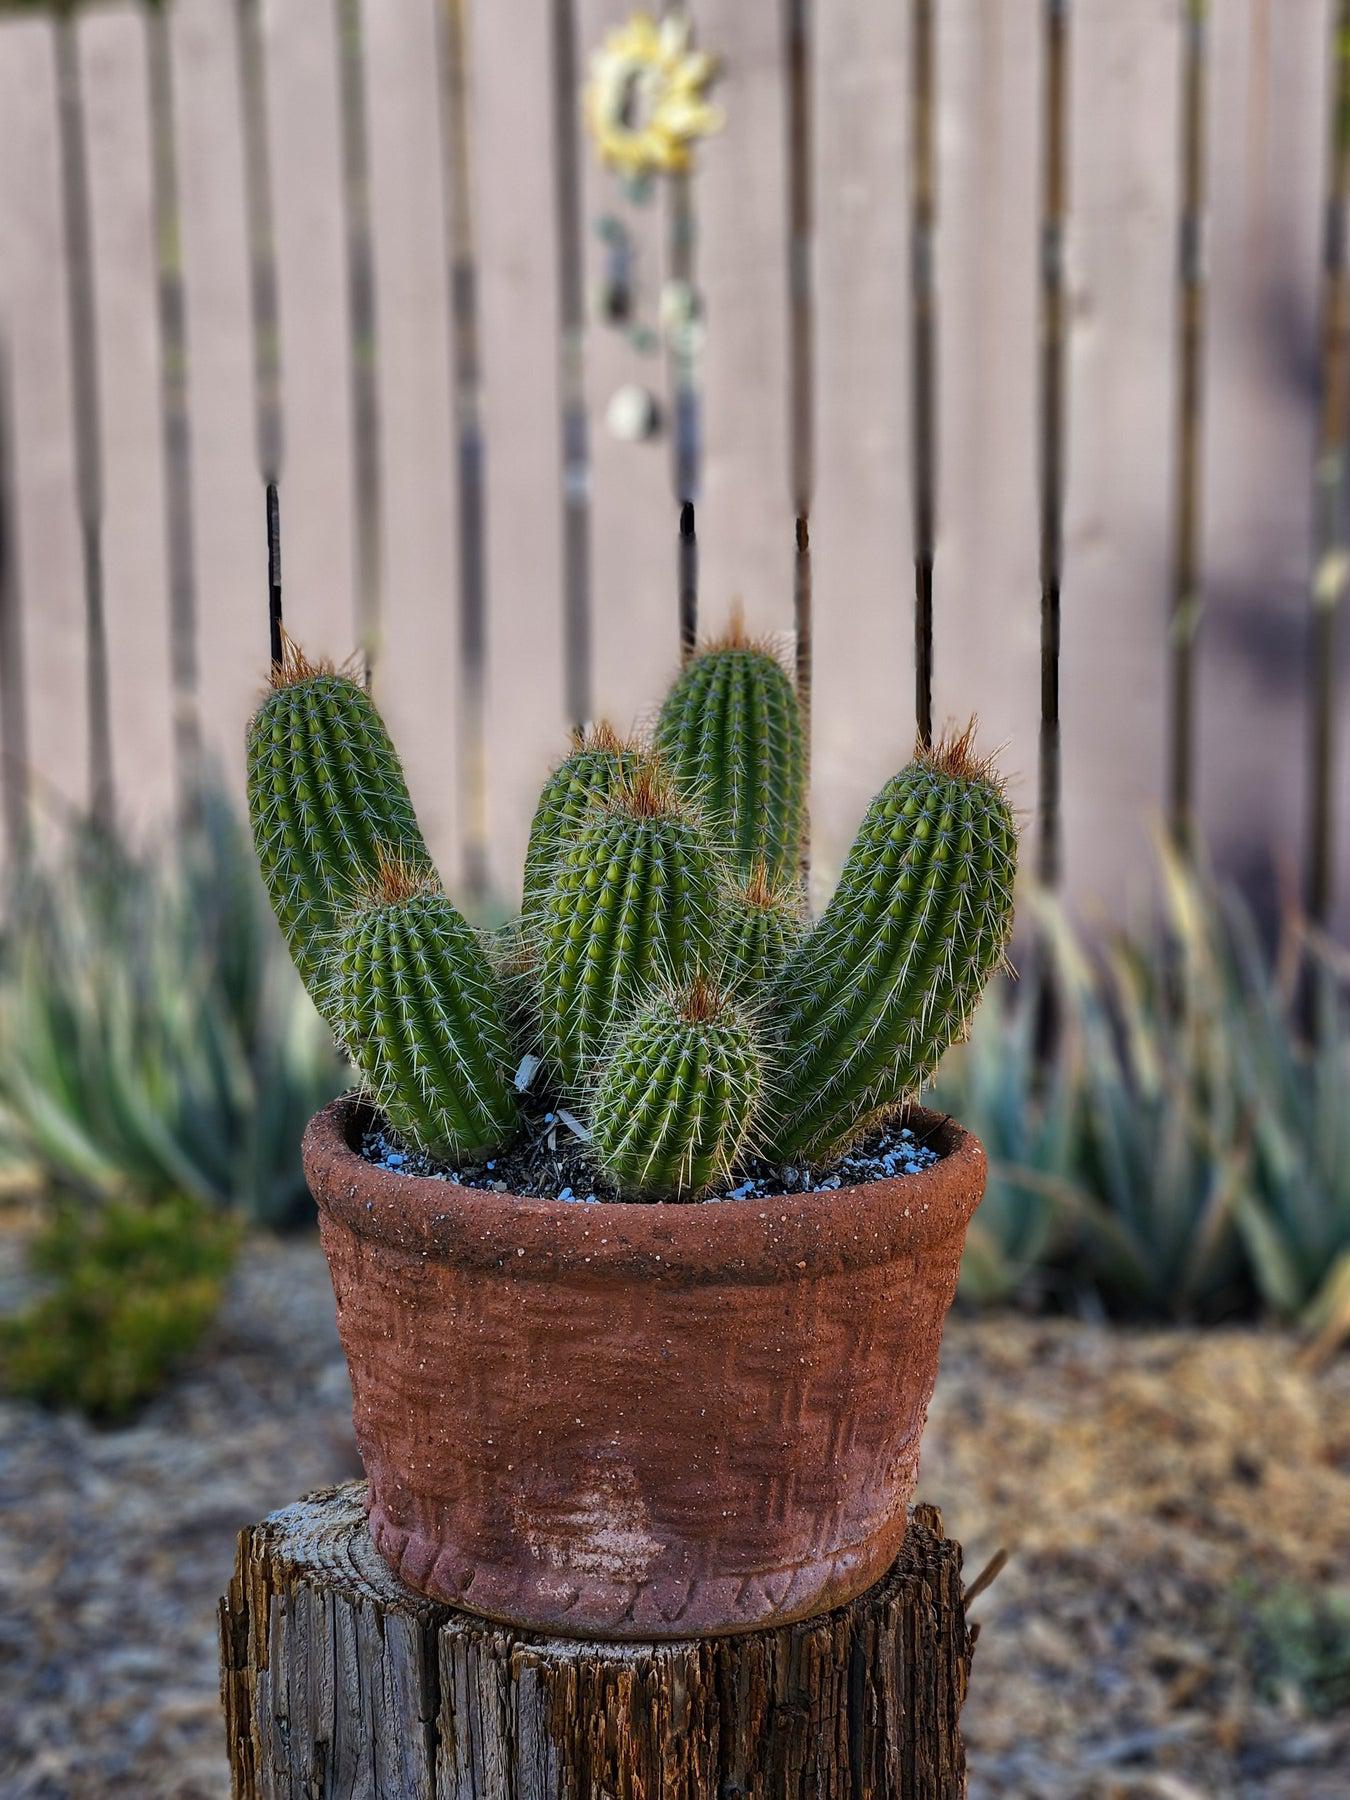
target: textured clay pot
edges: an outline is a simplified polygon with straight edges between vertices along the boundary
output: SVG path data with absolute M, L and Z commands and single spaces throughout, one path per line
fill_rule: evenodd
M 320 1219 L 354 1396 L 354 1425 L 369 1484 L 370 1531 L 386 1560 L 414 1590 L 493 1619 L 570 1636 L 645 1639 L 723 1634 L 789 1622 L 844 1603 L 882 1576 L 899 1549 L 966 1227 L 983 1191 L 986 1162 L 980 1143 L 953 1123 L 919 1112 L 913 1121 L 943 1159 L 919 1175 L 808 1195 L 695 1204 L 580 1204 L 491 1193 L 375 1168 L 353 1150 L 364 1116 L 350 1096 L 319 1112 L 306 1131 L 303 1160 Z

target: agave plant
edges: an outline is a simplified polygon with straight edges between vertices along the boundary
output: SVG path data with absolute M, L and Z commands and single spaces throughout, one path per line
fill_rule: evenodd
M 965 1027 L 987 979 L 1002 961 L 1010 927 L 1017 834 L 999 780 L 964 732 L 916 755 L 871 802 L 826 913 L 812 926 L 803 919 L 796 874 L 805 809 L 803 731 L 795 691 L 770 647 L 736 629 L 692 658 L 666 698 L 650 745 L 601 728 L 581 735 L 545 785 L 529 835 L 522 918 L 491 942 L 462 918 L 433 872 L 395 750 L 366 691 L 333 665 L 311 663 L 289 639 L 248 733 L 249 803 L 260 867 L 296 965 L 391 1126 L 416 1148 L 447 1160 L 486 1155 L 513 1142 L 522 1124 L 516 1069 L 544 1067 L 551 1097 L 581 1117 L 598 1163 L 616 1192 L 633 1199 L 693 1198 L 727 1178 L 752 1150 L 781 1163 L 821 1164 L 905 1104 Z
M 0 1143 L 49 1184 L 106 1197 L 186 1195 L 206 1203 L 237 1203 L 261 1221 L 282 1223 L 306 1203 L 296 1141 L 307 1116 L 342 1087 L 342 1065 L 289 966 L 266 910 L 246 835 L 217 790 L 207 789 L 195 824 L 174 845 L 137 853 L 99 828 L 76 827 L 60 855 L 20 880 L 11 900 L 0 970 Z

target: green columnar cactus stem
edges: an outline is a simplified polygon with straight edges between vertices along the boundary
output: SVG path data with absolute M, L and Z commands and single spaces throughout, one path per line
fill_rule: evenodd
M 253 835 L 265 885 L 293 958 L 316 1004 L 330 1017 L 330 961 L 342 912 L 376 875 L 382 850 L 429 872 L 433 868 L 418 826 L 399 760 L 375 706 L 361 686 L 330 667 L 310 664 L 288 639 L 286 658 L 274 674 L 273 689 L 253 718 L 247 732 L 247 787 Z
M 416 1148 L 450 1159 L 487 1152 L 509 1139 L 517 1122 L 518 1104 L 511 1080 L 513 1061 L 503 1003 L 483 941 L 431 879 L 413 866 L 389 860 L 346 920 L 335 961 L 344 1035 L 376 1102 L 393 1128 Z
M 973 758 L 969 732 L 918 756 L 886 785 L 868 808 L 830 906 L 774 982 L 771 1014 L 784 1058 L 769 1129 L 772 1155 L 816 1162 L 843 1148 L 873 1117 L 913 1095 L 965 1023 L 988 977 L 1003 957 L 1011 926 L 1017 833 L 1003 792 L 987 766 Z
M 795 888 L 774 888 L 762 860 L 756 863 L 749 880 L 724 894 L 721 906 L 722 930 L 721 984 L 729 991 L 749 996 L 761 991 L 800 943 L 805 931 L 800 904 Z
M 643 1007 L 620 1035 L 603 1068 L 590 1110 L 594 1147 L 602 1167 L 624 1191 L 655 1199 L 667 1197 L 693 1199 L 717 1181 L 727 1179 L 747 1135 L 763 1084 L 762 1058 L 752 1030 L 726 998 L 698 977 L 682 994 L 661 997 Z
M 642 752 L 603 723 L 575 736 L 572 751 L 553 772 L 541 793 L 529 836 L 524 873 L 523 910 L 526 921 L 538 920 L 562 851 L 575 836 L 593 806 L 607 798 L 622 777 L 636 768 Z
M 694 658 L 669 691 L 656 727 L 656 743 L 685 798 L 700 807 L 717 848 L 732 860 L 743 878 L 749 877 L 757 860 L 762 858 L 774 884 L 788 881 L 797 865 L 805 817 L 805 747 L 800 708 L 791 681 L 771 651 L 747 638 L 737 623 L 728 635 Z
M 613 1026 L 631 1014 L 656 982 L 685 983 L 709 965 L 713 952 L 719 886 L 716 865 L 694 818 L 684 808 L 657 764 L 648 762 L 624 780 L 607 801 L 597 807 L 563 855 L 546 902 L 539 931 L 538 989 L 542 1043 L 555 1077 L 565 1092 L 578 1092 Z

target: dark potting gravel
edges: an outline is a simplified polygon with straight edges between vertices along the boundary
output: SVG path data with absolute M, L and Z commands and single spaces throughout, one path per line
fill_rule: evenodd
M 467 1188 L 580 1203 L 599 1203 L 623 1198 L 594 1162 L 583 1128 L 564 1108 L 537 1113 L 518 1143 L 488 1159 L 448 1165 L 404 1145 L 383 1123 L 374 1123 L 364 1132 L 359 1149 L 366 1160 L 395 1172 L 454 1182 Z M 880 1128 L 839 1159 L 825 1166 L 779 1165 L 752 1156 L 741 1160 L 734 1184 L 702 1196 L 708 1202 L 831 1190 L 884 1178 L 916 1173 L 940 1160 L 937 1152 L 908 1126 L 892 1123 Z

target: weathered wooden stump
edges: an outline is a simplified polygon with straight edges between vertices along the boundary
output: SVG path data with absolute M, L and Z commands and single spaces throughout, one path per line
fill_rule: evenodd
M 422 1599 L 397 1582 L 367 1538 L 360 1483 L 314 1494 L 240 1534 L 236 1573 L 221 1607 L 222 1687 L 234 1796 L 412 1800 L 937 1800 L 965 1794 L 964 1754 L 958 1726 L 974 1642 L 962 1609 L 961 1546 L 945 1537 L 935 1508 L 916 1507 L 898 1559 L 886 1577 L 849 1606 L 791 1626 L 733 1638 L 622 1645 L 549 1638 L 490 1623 Z

